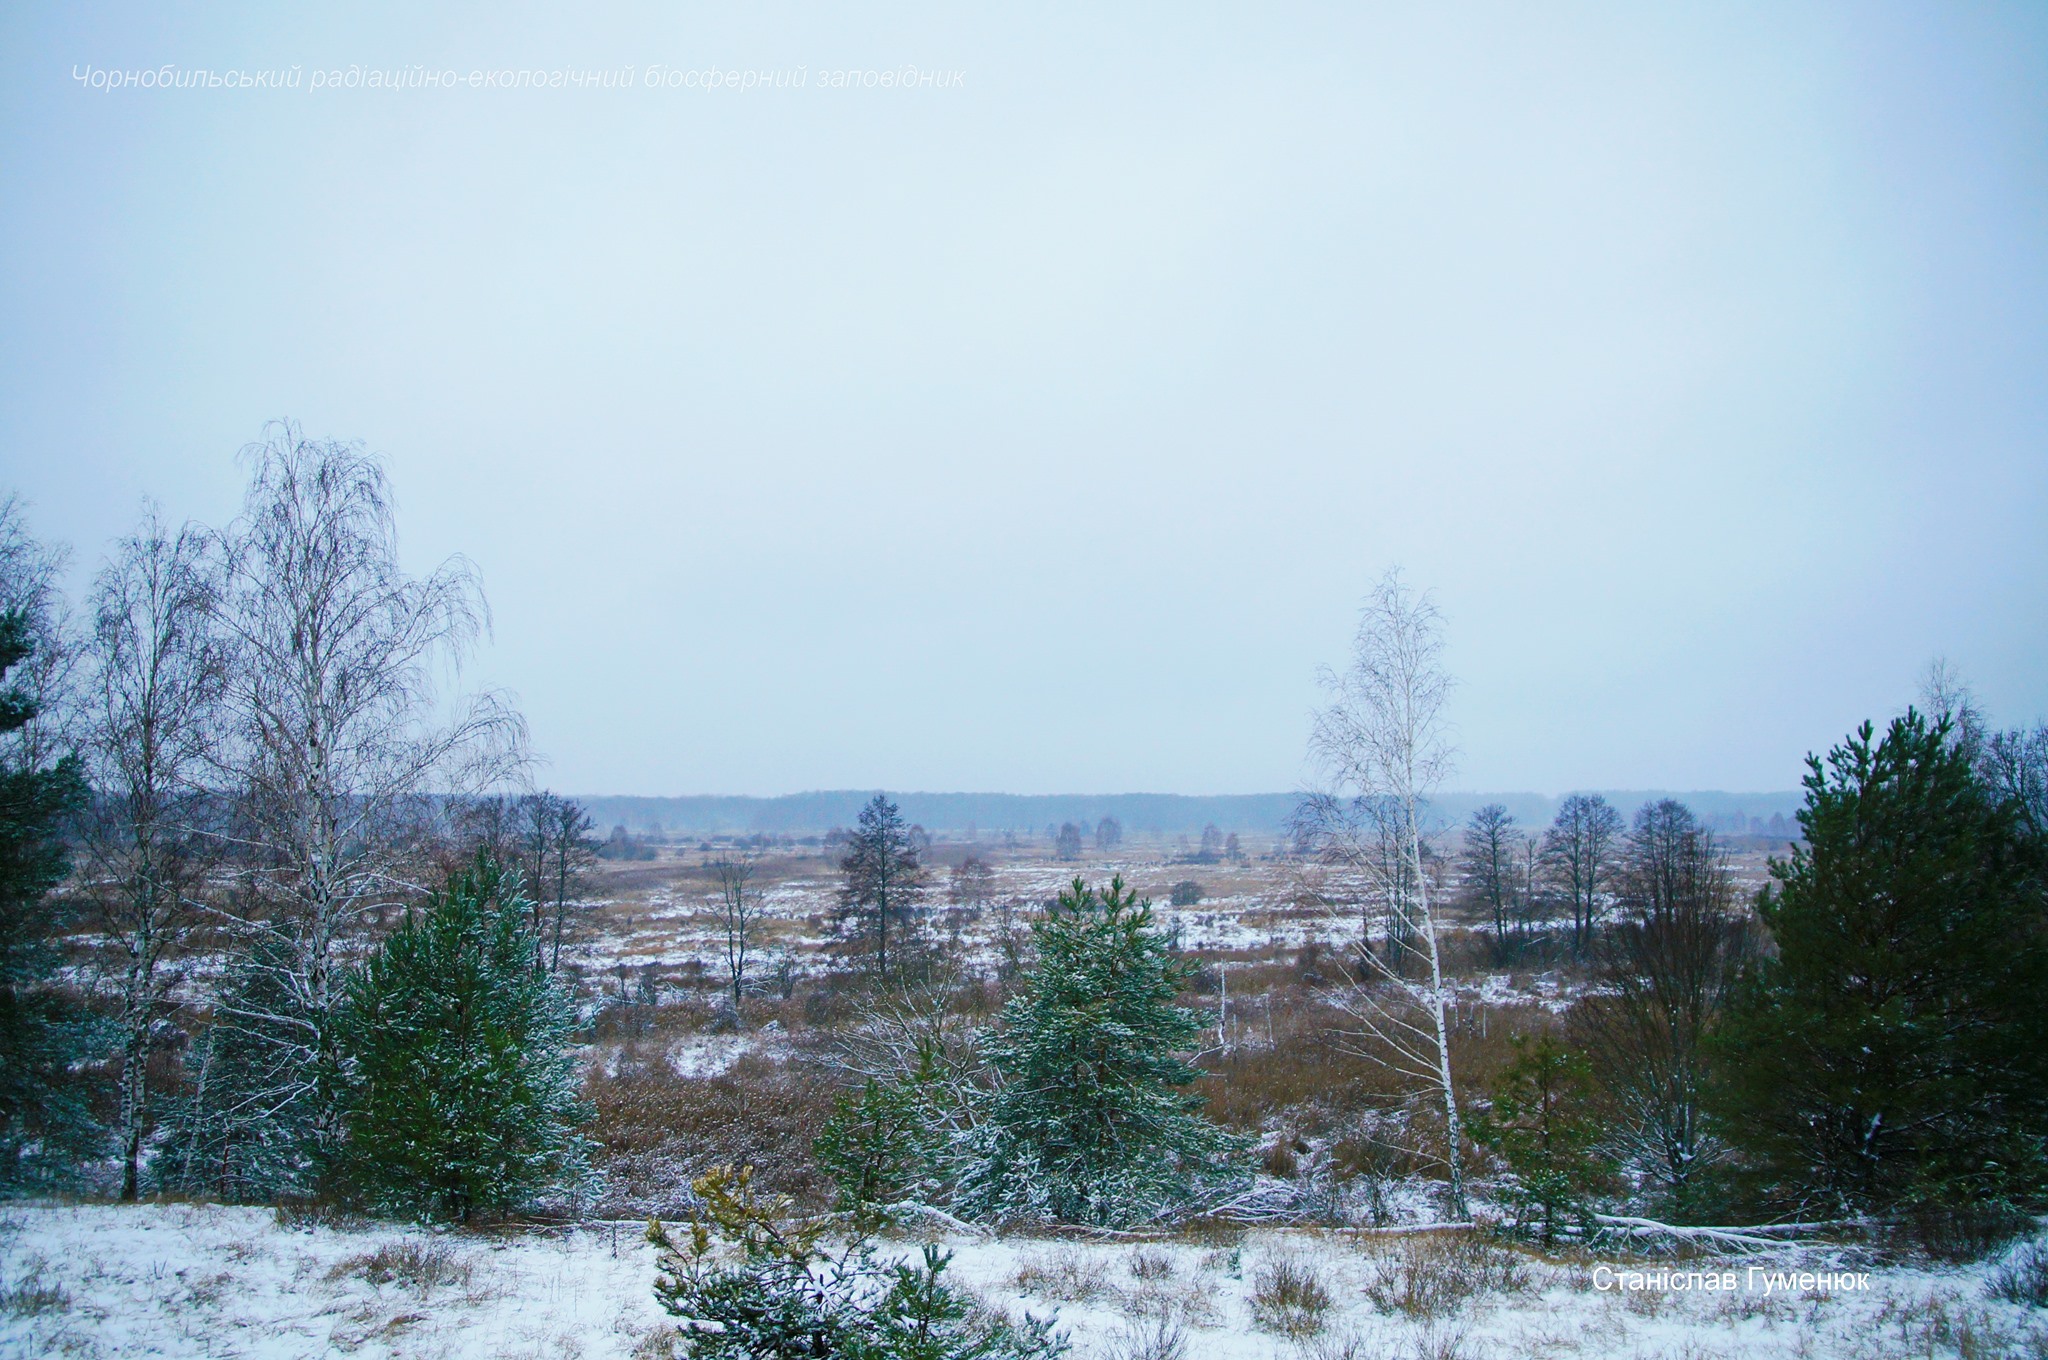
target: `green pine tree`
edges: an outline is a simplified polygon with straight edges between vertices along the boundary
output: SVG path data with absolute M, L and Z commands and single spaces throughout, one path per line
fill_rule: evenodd
M 1591 1195 L 1607 1177 L 1609 1166 L 1596 1150 L 1603 1126 L 1593 1107 L 1592 1069 L 1586 1059 L 1546 1032 L 1532 1040 L 1520 1035 L 1510 1040 L 1516 1055 L 1491 1090 L 1491 1109 L 1474 1123 L 1474 1139 L 1500 1153 L 1512 1176 L 1505 1195 L 1517 1212 L 1518 1228 L 1550 1244 L 1564 1227 L 1585 1225 Z
M 1807 842 L 1771 870 L 1777 882 L 1757 904 L 1776 946 L 1739 992 L 1719 1035 L 1721 1122 L 1771 1189 L 1787 1199 L 1852 1210 L 1884 1209 L 1919 1199 L 1958 1204 L 2039 1197 L 2044 1187 L 2044 1067 L 2048 1067 L 2048 954 L 2043 941 L 2043 882 L 2039 850 L 2024 836 L 2016 808 L 1990 794 L 1944 722 L 1933 725 L 1911 710 L 1876 741 L 1868 722 L 1822 762 L 1810 757 L 1801 822 Z
M 339 1023 L 344 1140 L 336 1171 L 342 1189 L 381 1211 L 463 1220 L 510 1211 L 573 1182 L 583 1171 L 583 1147 L 575 1129 L 589 1114 L 577 1098 L 569 1042 L 573 1019 L 566 998 L 551 978 L 533 969 L 534 942 L 527 924 L 532 912 L 516 877 L 482 854 L 394 931 L 364 966 L 349 977 Z
M 83 803 L 86 791 L 77 760 L 70 756 L 49 767 L 36 765 L 10 738 L 37 717 L 37 704 L 18 684 L 0 690 L 0 1186 L 40 1182 L 66 1175 L 97 1147 L 101 1133 L 75 1069 L 102 1049 L 102 1027 L 76 1000 L 55 984 L 62 957 L 52 942 L 63 930 L 51 892 L 68 871 L 63 821 Z M 34 644 L 24 613 L 0 612 L 0 681 L 33 652 Z
M 1184 1058 L 1204 1026 L 1197 1014 L 1174 1003 L 1194 965 L 1174 956 L 1147 903 L 1139 901 L 1118 877 L 1100 894 L 1077 878 L 1033 929 L 1038 966 L 1008 1006 L 986 1051 L 995 1078 L 976 1137 L 975 1157 L 962 1181 L 961 1204 L 980 1216 L 1110 1224 L 1156 1218 L 1188 1206 L 1204 1191 L 1238 1176 L 1239 1143 L 1201 1116 L 1202 1100 L 1187 1089 L 1200 1074 Z

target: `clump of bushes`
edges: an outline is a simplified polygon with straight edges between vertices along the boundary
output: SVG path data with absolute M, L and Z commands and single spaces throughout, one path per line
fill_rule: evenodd
M 1469 1298 L 1482 1293 L 1516 1293 L 1528 1286 L 1528 1269 L 1517 1254 L 1465 1233 L 1433 1233 L 1408 1236 L 1371 1257 L 1364 1293 L 1377 1310 L 1424 1320 L 1446 1316 L 1457 1311 Z
M 1254 1272 L 1251 1305 L 1255 1324 L 1263 1329 L 1292 1337 L 1310 1336 L 1320 1331 L 1332 1302 L 1330 1292 L 1312 1265 L 1298 1257 L 1280 1256 L 1262 1263 Z
M 944 1278 L 951 1254 L 928 1244 L 916 1260 L 888 1263 L 876 1259 L 868 1236 L 858 1230 L 834 1250 L 826 1246 L 827 1219 L 798 1219 L 789 1200 L 755 1195 L 750 1170 L 719 1168 L 697 1179 L 694 1187 L 702 1206 L 691 1222 L 687 1243 L 677 1244 L 658 1221 L 649 1225 L 648 1236 L 659 1252 L 656 1300 L 682 1323 L 691 1360 L 805 1360 L 825 1354 L 855 1360 L 1058 1360 L 1068 1345 L 1047 1321 L 1028 1316 L 1015 1322 Z
M 327 1273 L 330 1280 L 354 1277 L 378 1288 L 395 1283 L 417 1291 L 423 1296 L 442 1286 L 469 1286 L 474 1268 L 443 1244 L 403 1241 L 380 1246 L 375 1251 L 354 1256 L 336 1265 Z
M 2013 1303 L 2036 1308 L 2048 1307 L 2048 1243 L 2033 1240 L 2016 1249 L 1993 1274 L 1987 1284 L 1987 1289 L 1994 1297 Z

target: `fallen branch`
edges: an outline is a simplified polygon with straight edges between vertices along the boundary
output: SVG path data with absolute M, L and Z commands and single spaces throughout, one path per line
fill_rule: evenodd
M 1761 1228 L 1672 1225 L 1645 1218 L 1595 1214 L 1591 1218 L 1602 1228 L 1626 1238 L 1665 1236 L 1683 1242 L 1746 1249 L 1761 1249 L 1783 1246 L 1783 1242 L 1767 1234 L 1773 1232 L 1785 1232 L 1802 1228 L 1807 1225 L 1771 1225 Z
M 905 1200 L 882 1206 L 883 1211 L 891 1216 L 904 1215 L 930 1220 L 952 1231 L 978 1238 L 985 1238 L 991 1235 L 991 1230 L 981 1225 L 970 1223 L 936 1207 L 919 1202 Z
M 1470 1219 L 1457 1221 L 1354 1228 L 1347 1230 L 1356 1235 L 1403 1235 L 1443 1231 L 1473 1230 L 1480 1225 Z

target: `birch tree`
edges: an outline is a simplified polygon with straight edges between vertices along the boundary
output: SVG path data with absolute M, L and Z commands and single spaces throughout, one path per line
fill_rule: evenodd
M 235 827 L 247 909 L 239 922 L 256 946 L 242 951 L 248 984 L 223 996 L 216 1015 L 261 1054 L 262 1083 L 233 1097 L 239 1118 L 262 1120 L 288 1109 L 310 1112 L 312 1146 L 329 1132 L 331 1102 L 320 1094 L 332 1056 L 332 1022 L 345 950 L 366 918 L 420 897 L 421 851 L 434 826 L 436 800 L 502 786 L 523 772 L 525 725 L 500 695 L 485 691 L 444 702 L 442 686 L 489 627 L 487 606 L 474 568 L 457 556 L 417 579 L 400 567 L 393 503 L 383 465 L 354 444 L 307 439 L 295 424 L 280 422 L 243 452 L 253 468 L 244 511 L 226 534 L 222 617 L 233 654 L 226 693 L 232 726 L 218 772 L 235 793 Z
M 1454 761 L 1444 710 L 1453 683 L 1442 664 L 1442 620 L 1429 598 L 1411 591 L 1396 569 L 1385 576 L 1363 606 L 1349 666 L 1341 672 L 1325 670 L 1322 680 L 1331 702 L 1315 716 L 1309 750 L 1325 781 L 1301 803 L 1297 827 L 1322 871 L 1309 888 L 1329 900 L 1352 900 L 1362 889 L 1389 902 L 1390 938 L 1397 931 L 1405 946 L 1383 957 L 1361 941 L 1359 977 L 1340 1003 L 1361 1027 L 1368 1051 L 1436 1093 L 1443 1105 L 1450 1212 L 1461 1219 L 1467 1213 L 1462 1172 L 1463 1130 L 1452 1069 L 1439 917 L 1424 832 L 1428 798 L 1448 774 Z
M 210 535 L 192 526 L 169 530 L 152 505 L 136 533 L 122 540 L 92 586 L 84 726 L 89 774 L 96 796 L 80 827 L 86 856 L 85 894 L 100 943 L 100 969 L 120 1036 L 116 1131 L 123 1165 L 121 1199 L 132 1202 L 139 1194 L 141 1150 L 153 1113 L 147 1070 L 157 1028 L 177 1009 L 173 997 L 181 949 L 200 918 L 209 877 L 218 862 L 217 803 L 202 783 L 214 742 L 225 670 L 214 619 L 216 598 Z

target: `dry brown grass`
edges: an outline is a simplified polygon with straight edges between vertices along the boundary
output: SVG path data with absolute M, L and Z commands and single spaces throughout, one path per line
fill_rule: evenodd
M 754 1166 L 762 1190 L 790 1195 L 806 1206 L 821 1207 L 831 1199 L 831 1185 L 812 1163 L 811 1145 L 829 1114 L 837 1088 L 829 1076 L 808 1065 L 747 1056 L 719 1077 L 682 1078 L 662 1063 L 622 1062 L 617 1077 L 592 1073 L 583 1090 L 597 1115 L 586 1131 L 599 1145 L 596 1164 L 606 1177 L 606 1194 L 596 1211 L 609 1216 L 644 1214 L 678 1218 L 687 1210 L 684 1193 L 693 1177 L 718 1164 Z
M 1469 1299 L 1479 1294 L 1520 1292 L 1529 1286 L 1529 1271 L 1522 1256 L 1469 1232 L 1414 1233 L 1392 1238 L 1362 1238 L 1359 1243 L 1368 1260 L 1365 1294 L 1378 1311 L 1434 1320 L 1454 1313 Z
M 383 1244 L 371 1252 L 360 1254 L 340 1262 L 329 1270 L 327 1279 L 359 1278 L 375 1287 L 397 1284 L 426 1296 L 435 1289 L 454 1286 L 467 1287 L 472 1282 L 473 1268 L 444 1243 L 408 1241 Z
M 1328 1287 L 1310 1262 L 1301 1256 L 1283 1255 L 1265 1261 L 1254 1270 L 1250 1300 L 1254 1323 L 1262 1329 L 1291 1337 L 1309 1337 L 1321 1331 L 1332 1300 Z

